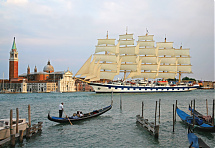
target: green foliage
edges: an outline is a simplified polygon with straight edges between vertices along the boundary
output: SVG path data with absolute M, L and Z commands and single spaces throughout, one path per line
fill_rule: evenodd
M 182 80 L 187 80 L 196 81 L 194 78 L 190 78 L 186 76 L 187 77 L 182 78 Z

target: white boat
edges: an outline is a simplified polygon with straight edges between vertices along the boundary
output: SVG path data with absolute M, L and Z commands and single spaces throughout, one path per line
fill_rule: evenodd
M 198 88 L 198 85 L 172 85 L 167 82 L 166 79 L 174 79 L 179 73 L 179 83 L 180 81 L 182 73 L 192 73 L 190 60 L 189 49 L 183 49 L 182 46 L 178 49 L 173 48 L 173 42 L 167 42 L 165 37 L 165 42 L 157 42 L 155 47 L 155 42 L 153 39 L 154 35 L 148 35 L 148 30 L 146 35 L 138 36 L 138 40 L 135 46 L 134 43 L 133 34 L 128 34 L 126 29 L 126 34 L 122 35 L 119 35 L 119 39 L 117 44 L 115 44 L 115 39 L 109 39 L 107 34 L 107 39 L 98 39 L 98 45 L 96 45 L 95 54 L 93 54 L 93 58 L 91 61 L 92 55 L 90 57 L 75 75 L 76 79 L 79 74 L 79 77 L 89 82 L 88 84 L 92 86 L 97 93 L 110 92 L 130 92 L 135 93 L 139 92 L 143 93 L 148 92 L 177 92 L 190 91 Z M 119 78 L 120 73 L 124 73 L 123 81 L 130 80 L 131 83 L 113 83 L 109 84 L 110 82 L 118 77 Z M 136 79 L 139 79 L 139 82 L 131 82 Z M 159 83 L 161 82 L 157 80 L 161 78 L 164 83 Z M 149 83 L 149 79 L 154 80 Z
M 0 140 L 2 140 L 6 138 L 10 137 L 10 119 L 0 119 Z M 19 119 L 18 128 L 18 130 L 26 130 L 27 126 L 27 123 L 25 118 L 21 119 Z M 12 124 L 13 128 L 12 130 L 12 134 L 16 134 L 16 120 L 17 119 L 13 118 L 13 122 Z

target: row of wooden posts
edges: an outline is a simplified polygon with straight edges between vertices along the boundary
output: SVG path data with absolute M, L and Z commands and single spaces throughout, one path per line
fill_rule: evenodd
M 149 132 L 152 132 L 151 130 L 153 129 L 153 132 L 153 133 L 152 134 L 156 137 L 154 138 L 158 138 L 159 130 L 159 125 L 157 127 L 157 103 L 158 101 L 156 101 L 155 110 L 155 119 L 154 124 L 150 122 L 149 123 L 147 119 L 144 119 L 143 115 L 144 109 L 144 103 L 142 100 L 142 115 L 143 116 L 139 117 L 139 114 L 137 118 L 142 118 L 140 119 L 142 120 L 138 122 L 142 122 L 140 123 L 143 124 Z M 122 110 L 122 94 L 120 94 L 120 110 Z M 158 114 L 159 119 L 159 123 L 160 123 L 160 107 L 161 99 L 159 99 L 159 115 Z M 111 97 L 113 101 L 113 91 L 112 93 L 112 96 Z
M 177 101 L 176 99 L 176 104 L 174 105 L 173 103 L 173 133 L 174 131 L 176 119 L 176 111 L 177 105 Z M 212 117 L 212 124 L 214 127 L 214 104 L 215 104 L 213 99 Z M 157 114 L 156 116 L 157 112 L 157 102 L 156 100 L 155 113 L 155 120 L 154 124 L 156 127 L 156 122 Z M 191 100 L 191 109 L 193 106 L 194 111 L 195 109 L 195 98 L 192 102 Z M 120 94 L 120 108 L 122 111 L 122 94 Z M 160 122 L 160 105 L 161 99 L 159 99 L 159 124 Z M 208 115 L 208 103 L 206 98 L 206 103 L 207 117 Z M 142 118 L 143 116 L 144 104 L 142 100 Z M 193 126 L 195 125 L 194 114 L 193 115 Z M 113 91 L 112 93 L 112 100 L 113 98 Z M 192 111 L 191 114 L 192 116 Z
M 13 123 L 12 125 L 13 121 L 12 119 L 13 117 L 13 110 L 10 110 L 10 137 L 9 137 L 5 139 L 0 142 L 0 146 L 10 141 L 10 145 L 12 146 L 16 146 L 15 145 L 16 138 L 18 138 L 19 142 L 23 142 L 23 138 L 25 135 L 26 139 L 28 139 L 38 131 L 42 131 L 42 123 L 44 122 L 38 122 L 38 124 L 35 124 L 31 126 L 31 112 L 30 105 L 28 105 L 28 125 L 27 123 L 28 127 L 27 126 L 26 131 L 24 135 L 24 130 L 19 130 L 18 124 L 19 122 L 19 111 L 17 107 L 16 110 L 16 134 L 13 134 Z
M 176 113 L 177 105 L 177 101 L 176 99 L 176 104 L 174 105 L 173 103 L 173 131 L 174 133 L 174 128 L 176 120 Z M 195 109 L 195 99 L 193 100 L 191 100 L 191 116 L 193 116 L 193 128 L 195 124 L 195 122 L 194 118 L 195 118 L 194 112 L 192 114 L 192 110 L 193 108 L 193 112 Z M 214 111 L 215 101 L 213 98 L 212 116 L 212 126 L 214 126 Z M 208 102 L 206 98 L 206 103 L 207 117 L 208 115 Z

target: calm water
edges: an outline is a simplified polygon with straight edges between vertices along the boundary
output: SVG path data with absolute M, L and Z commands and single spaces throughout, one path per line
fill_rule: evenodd
M 58 116 L 58 105 L 63 101 L 65 111 L 69 116 L 76 112 L 77 110 L 87 112 L 110 105 L 111 99 L 111 94 L 96 94 L 92 92 L 86 92 L 64 93 L 59 94 L 43 93 L 21 94 L 0 94 L 0 118 L 9 118 L 10 109 L 13 109 L 13 116 L 15 117 L 16 108 L 19 108 L 20 118 L 28 118 L 28 104 L 32 105 L 31 106 L 32 125 L 42 120 L 43 124 L 42 133 L 35 136 L 28 140 L 24 140 L 23 144 L 16 143 L 16 147 L 188 147 L 189 143 L 187 137 L 187 131 L 186 126 L 182 123 L 178 115 L 174 134 L 172 131 L 172 115 L 173 105 L 177 99 L 178 101 L 178 106 L 185 111 L 188 112 L 188 105 L 192 99 L 196 99 L 196 109 L 206 115 L 206 99 L 208 99 L 209 114 L 212 115 L 212 101 L 214 98 L 215 90 L 196 90 L 191 92 L 177 93 L 159 93 L 137 94 L 122 94 L 122 110 L 120 110 L 120 94 L 113 94 L 113 108 L 104 114 L 96 118 L 77 123 L 72 126 L 69 124 L 60 124 L 52 122 L 47 119 L 47 115 L 49 111 L 54 116 Z M 136 115 L 141 113 L 141 102 L 144 101 L 144 117 L 149 119 L 149 121 L 154 121 L 155 102 L 161 99 L 161 116 L 159 136 L 158 140 L 154 139 L 151 135 L 136 122 Z M 196 132 L 197 136 L 202 138 L 210 147 L 215 147 L 215 133 L 211 134 Z

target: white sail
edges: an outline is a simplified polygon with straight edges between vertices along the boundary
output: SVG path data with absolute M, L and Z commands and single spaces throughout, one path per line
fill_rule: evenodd
M 78 75 L 87 74 L 89 72 L 89 68 L 91 60 L 92 54 L 84 64 L 75 75 L 75 76 Z
M 125 55 L 119 57 L 122 58 L 122 62 L 129 62 L 136 63 L 136 60 L 137 56 L 133 55 L 126 55 L 124 56 Z
M 133 76 L 133 78 L 148 78 L 155 79 L 157 74 L 157 72 L 141 72 L 141 74 L 136 76 Z
M 160 71 L 165 71 L 172 72 L 176 72 L 177 70 L 177 69 L 176 65 L 160 65 L 159 70 Z
M 135 46 L 129 46 L 125 47 L 119 47 L 119 53 L 122 54 L 135 54 Z
M 158 73 L 157 78 L 164 78 L 168 79 L 169 78 L 174 79 L 177 74 L 176 73 L 164 72 L 160 72 L 162 73 Z
M 175 56 L 189 56 L 190 55 L 189 52 L 190 54 L 189 49 L 175 49 Z
M 182 58 L 178 58 L 178 64 L 190 64 L 188 65 L 192 64 L 190 62 L 190 57 L 180 57 Z
M 142 70 L 146 70 L 149 71 L 147 70 L 153 71 L 157 71 L 158 65 L 156 64 L 142 64 L 141 67 Z
M 118 64 L 116 62 L 115 64 L 111 63 L 101 63 L 103 64 L 99 64 L 101 65 L 101 69 L 106 70 L 117 71 Z
M 96 77 L 97 71 L 99 67 L 99 62 L 100 62 L 99 60 L 96 64 L 95 63 L 93 68 L 92 69 L 94 70 L 90 70 L 90 73 L 86 76 L 85 80 L 90 79 Z
M 139 48 L 139 54 L 142 55 L 148 55 L 157 56 L 157 48 Z
M 163 55 L 168 56 L 175 56 L 175 52 L 173 48 L 171 49 L 172 48 L 168 49 L 159 49 L 158 52 L 158 56 L 165 56 Z
M 117 73 L 113 72 L 102 71 L 101 73 L 100 71 L 100 79 L 106 79 L 113 80 L 114 78 Z
M 148 35 L 146 36 L 138 36 L 138 41 L 145 40 L 151 40 L 152 42 L 153 38 L 154 35 Z
M 174 57 L 159 57 L 159 60 L 161 60 L 161 63 L 170 64 L 176 64 L 176 58 Z
M 140 47 L 145 47 L 146 46 L 150 47 L 154 47 L 154 41 L 138 41 Z
M 173 48 L 173 42 L 157 42 L 156 46 L 158 46 L 160 48 Z
M 95 53 L 107 51 L 107 52 L 116 53 L 117 51 L 116 50 L 116 46 L 96 46 Z
M 140 56 L 140 59 L 142 59 L 142 63 L 146 63 L 157 64 L 158 62 L 158 58 L 155 56 Z
M 130 40 L 120 40 L 120 45 L 134 45 L 134 39 Z
M 126 39 L 133 39 L 133 34 L 125 34 L 123 35 L 119 35 L 119 40 Z
M 126 79 L 136 76 L 141 74 L 141 67 L 142 59 L 140 59 L 137 66 L 137 71 L 131 72 L 130 73 Z
M 103 44 L 108 45 L 115 45 L 115 39 L 98 39 L 98 45 L 105 45 Z
M 90 64 L 88 68 L 88 72 L 86 73 L 84 73 L 80 76 L 84 77 L 85 76 L 92 75 L 94 71 L 94 69 L 95 63 L 94 65 L 95 61 L 95 57 L 94 57 L 92 62 Z
M 177 71 L 185 72 L 192 73 L 191 66 L 192 65 L 178 65 L 177 67 Z
M 110 55 L 106 54 L 108 55 L 102 54 L 94 54 L 94 57 L 96 61 L 102 60 L 100 61 L 110 62 L 117 63 L 119 60 L 119 56 L 115 55 Z
M 100 76 L 101 64 L 97 70 L 96 77 L 90 79 L 89 81 L 100 81 Z
M 133 71 L 137 71 L 137 64 L 121 64 L 120 70 L 124 70 Z

